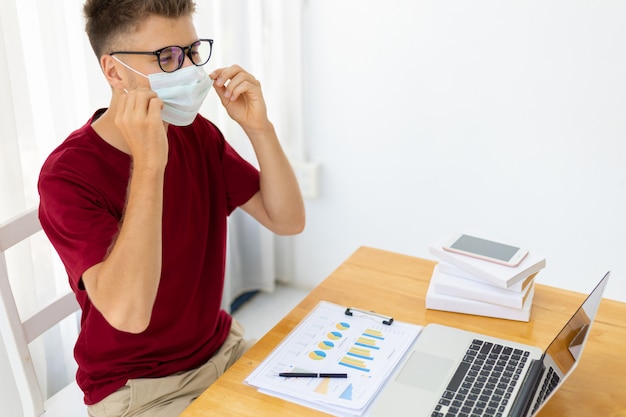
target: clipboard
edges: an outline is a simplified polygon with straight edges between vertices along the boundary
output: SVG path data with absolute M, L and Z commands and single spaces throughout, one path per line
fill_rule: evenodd
M 389 316 L 353 307 L 345 307 L 322 301 L 306 316 L 244 381 L 265 394 L 275 396 L 335 415 L 356 416 L 364 414 L 374 398 L 415 340 L 421 330 L 421 326 L 395 321 Z M 280 372 L 325 373 L 347 373 L 348 378 L 280 378 Z
M 390 325 L 393 323 L 393 317 L 389 316 L 382 315 L 375 312 L 359 309 L 352 307 L 348 307 L 345 311 L 345 315 L 352 316 L 356 313 L 362 315 L 369 316 L 376 319 L 380 319 L 383 324 Z

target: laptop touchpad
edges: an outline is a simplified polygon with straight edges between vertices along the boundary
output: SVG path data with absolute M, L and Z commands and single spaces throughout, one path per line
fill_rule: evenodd
M 442 384 L 444 384 L 449 377 L 451 367 L 456 363 L 453 360 L 432 355 L 415 350 L 398 375 L 396 379 L 397 382 L 409 385 L 418 388 L 431 391 L 441 391 Z

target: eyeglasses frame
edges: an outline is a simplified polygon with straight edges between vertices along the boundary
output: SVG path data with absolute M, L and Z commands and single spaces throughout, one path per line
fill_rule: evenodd
M 175 47 L 180 48 L 183 52 L 183 56 L 187 56 L 190 60 L 195 66 L 202 66 L 206 64 L 210 59 L 212 55 L 213 43 L 213 39 L 202 38 L 198 39 L 188 46 L 184 47 L 176 45 L 170 45 L 159 49 L 155 51 L 148 52 L 142 51 L 116 51 L 108 54 L 112 56 L 117 54 L 134 55 L 153 55 L 157 57 L 157 62 L 160 68 L 163 72 L 170 73 L 174 72 L 178 70 L 182 67 L 184 63 L 184 59 L 180 62 L 177 68 L 171 71 L 166 71 L 161 65 L 160 56 L 163 51 L 169 48 Z M 201 64 L 196 64 L 193 59 L 191 55 L 192 48 L 194 44 L 201 41 L 209 42 L 209 46 L 210 45 L 208 58 Z

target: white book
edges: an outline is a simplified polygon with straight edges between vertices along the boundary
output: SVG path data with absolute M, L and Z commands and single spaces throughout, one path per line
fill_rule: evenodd
M 429 245 L 429 252 L 442 260 L 451 264 L 468 272 L 475 277 L 482 280 L 487 283 L 502 288 L 509 288 L 545 267 L 545 258 L 531 251 L 527 255 L 518 266 L 514 267 L 507 266 L 447 251 L 443 249 L 443 242 Z
M 432 280 L 426 295 L 426 308 L 428 309 L 475 315 L 491 317 L 511 320 L 528 322 L 530 319 L 533 294 L 527 298 L 521 309 L 512 308 L 448 295 L 442 294 L 436 291 Z
M 471 280 L 485 285 L 489 285 L 489 287 L 494 288 L 493 286 L 485 282 L 485 280 L 479 278 L 466 271 L 444 261 L 440 261 L 438 264 L 440 273 L 450 275 L 468 280 Z M 517 282 L 508 288 L 501 288 L 503 290 L 511 292 L 522 293 L 526 292 L 529 284 L 533 283 L 538 272 L 532 274 L 525 279 Z
M 436 292 L 447 295 L 518 309 L 522 309 L 526 299 L 534 294 L 534 280 L 530 279 L 522 291 L 518 292 L 492 286 L 481 282 L 443 273 L 440 265 L 436 265 L 431 280 L 435 287 Z

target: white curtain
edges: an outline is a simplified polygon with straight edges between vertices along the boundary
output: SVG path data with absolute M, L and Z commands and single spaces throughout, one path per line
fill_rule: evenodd
M 300 44 L 301 34 L 301 2 L 292 0 L 230 0 L 197 2 L 196 28 L 201 37 L 215 38 L 214 48 L 209 70 L 237 63 L 253 74 L 261 83 L 267 103 L 270 118 L 274 124 L 284 149 L 291 160 L 304 160 L 302 127 L 301 68 Z M 229 249 L 227 259 L 227 282 L 223 303 L 225 308 L 238 296 L 252 290 L 272 291 L 277 278 L 288 283 L 291 277 L 291 255 L 289 238 L 275 236 L 240 212 L 236 212 L 230 217 Z M 251 145 L 238 125 L 228 118 L 216 97 L 204 104 L 203 113 L 216 122 L 232 145 L 249 161 L 255 160 Z
M 38 205 L 36 184 L 40 166 L 47 155 L 62 138 L 86 116 L 77 109 L 86 109 L 88 98 L 78 93 L 87 90 L 84 60 L 76 34 L 81 32 L 80 11 L 55 2 L 24 0 L 3 0 L 0 16 L 0 88 L 0 122 L 3 130 L 0 145 L 0 221 L 4 222 L 26 209 Z M 68 290 L 67 278 L 59 261 L 42 232 L 35 237 L 9 250 L 6 255 L 12 286 L 22 318 L 27 318 L 38 308 Z M 34 360 L 44 391 L 50 396 L 74 377 L 76 366 L 72 357 L 71 348 L 77 333 L 76 323 L 65 323 L 33 342 Z M 11 389 L 12 380 L 1 378 L 0 389 Z
M 84 124 L 96 108 L 108 106 L 110 92 L 85 35 L 82 14 L 83 0 L 2 0 L 0 11 L 0 124 L 2 131 L 0 142 L 0 222 L 38 204 L 36 183 L 40 167 L 46 157 L 70 132 Z M 288 156 L 295 160 L 303 160 L 300 40 L 301 0 L 231 0 L 211 1 L 197 0 L 196 26 L 199 36 L 215 39 L 214 54 L 206 70 L 237 63 L 253 73 L 262 83 L 270 114 Z M 237 210 L 229 221 L 229 248 L 224 306 L 246 291 L 255 290 L 272 291 L 276 277 L 288 281 L 291 273 L 289 238 L 277 238 L 241 212 Z M 67 277 L 55 254 L 43 239 L 15 252 L 12 263 L 20 278 L 12 282 L 23 316 L 28 316 L 34 305 L 46 302 L 51 295 L 67 290 Z M 210 95 L 201 112 L 218 125 L 232 145 L 247 159 L 254 162 L 254 154 L 241 129 L 226 116 L 215 96 Z M 41 374 L 47 375 L 51 394 L 60 381 L 73 376 L 73 369 L 58 371 L 42 352 Z M 75 336 L 62 334 L 62 341 Z M 49 343 L 56 347 L 58 341 Z

